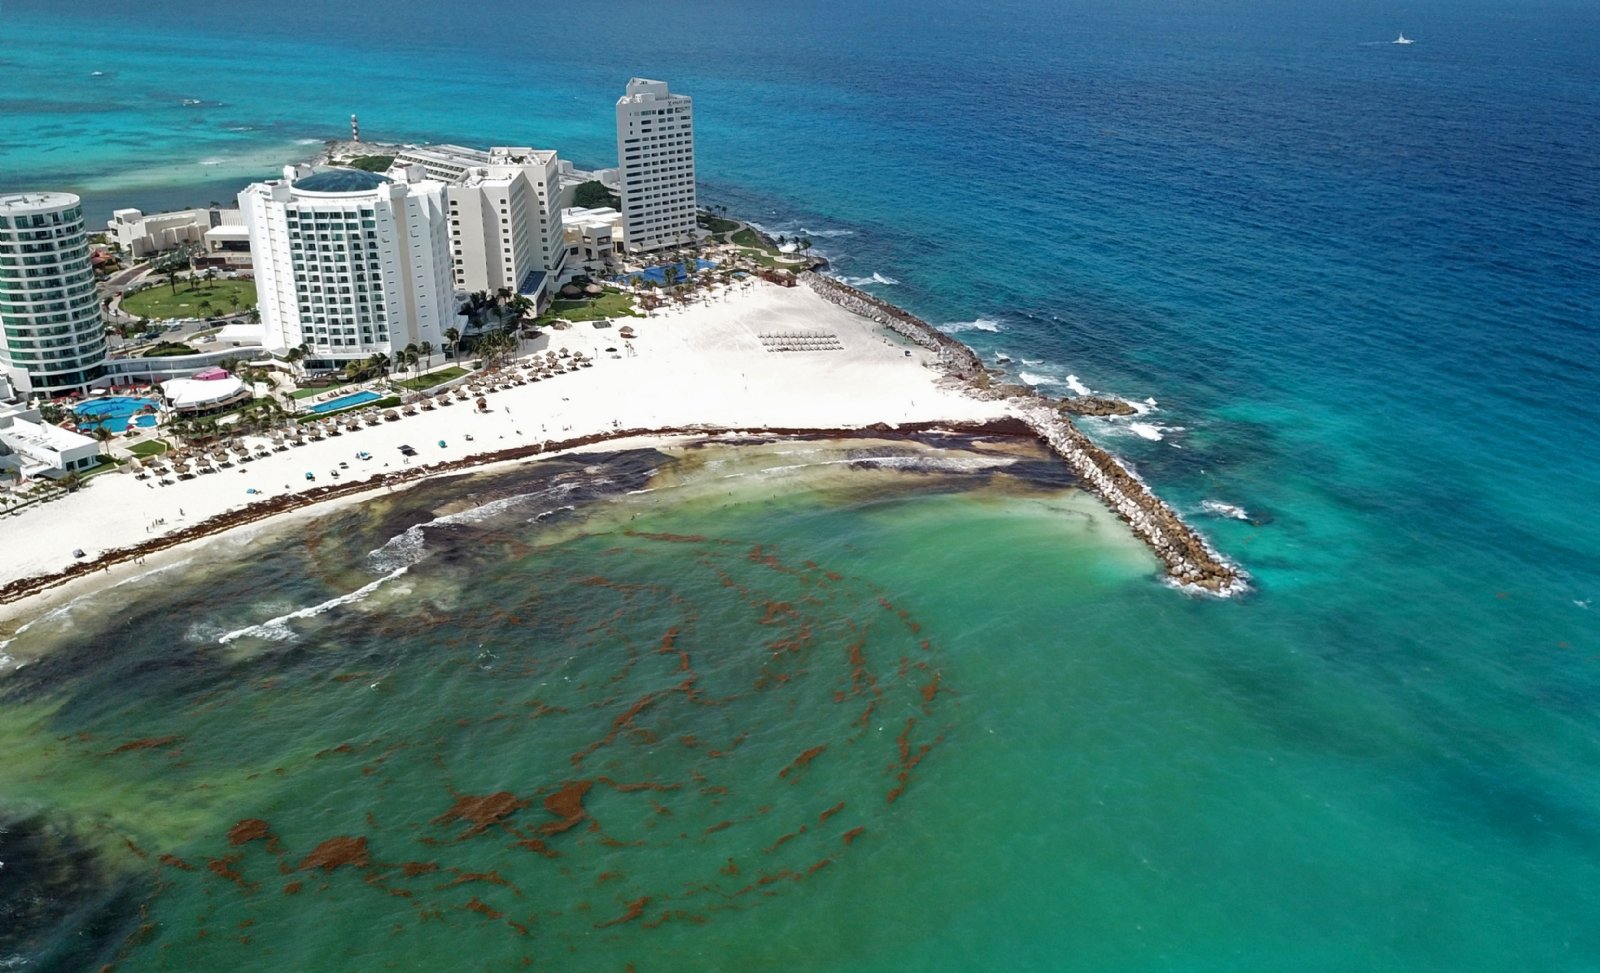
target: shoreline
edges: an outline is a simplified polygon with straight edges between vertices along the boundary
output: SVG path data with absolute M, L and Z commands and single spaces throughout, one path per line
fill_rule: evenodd
M 631 421 L 596 422 L 595 388 L 578 416 L 564 416 L 547 396 L 543 415 L 553 422 L 572 417 L 565 438 L 550 433 L 500 448 L 330 484 L 290 488 L 242 505 L 212 503 L 198 521 L 153 533 L 141 542 L 126 529 L 85 558 L 61 565 L 23 564 L 0 588 L 0 619 L 15 620 L 22 607 L 60 588 L 78 589 L 87 579 L 159 552 L 334 501 L 410 486 L 426 479 L 632 440 L 642 444 L 770 437 L 904 436 L 936 430 L 1032 437 L 1068 466 L 1081 488 L 1097 496 L 1155 554 L 1169 583 L 1189 593 L 1226 597 L 1248 591 L 1247 574 L 1220 554 L 1114 455 L 1093 443 L 1046 398 L 1031 391 L 996 384 L 973 350 L 907 311 L 835 279 L 808 272 L 798 275 L 805 286 L 788 291 L 764 284 L 765 298 L 723 297 L 724 308 L 685 310 L 641 320 L 639 327 L 657 324 L 684 347 L 660 349 L 664 360 L 649 367 L 670 372 L 676 355 L 695 354 L 698 368 L 723 366 L 729 380 L 691 408 L 667 411 L 649 403 L 649 391 L 627 383 L 611 385 L 637 394 Z M 763 313 L 803 313 L 807 323 L 853 324 L 857 364 L 874 369 L 868 375 L 899 375 L 898 385 L 862 395 L 863 382 L 843 380 L 824 354 L 803 366 L 795 356 L 769 356 L 701 344 L 727 341 L 734 333 L 771 325 Z M 763 393 L 753 397 L 747 379 L 742 397 L 731 381 L 732 368 L 750 369 Z M 823 409 L 816 396 L 827 395 L 829 378 L 845 385 L 844 404 Z M 915 346 L 904 359 L 879 329 L 887 329 Z M 47 520 L 66 518 L 43 510 L 35 543 L 54 532 Z M 486 440 L 495 408 L 475 427 Z M 936 401 L 920 408 L 906 396 L 926 394 Z M 653 370 L 646 374 L 670 391 L 670 379 Z M 528 411 L 520 389 L 511 399 L 521 413 Z
M 936 352 L 948 373 L 968 384 L 974 394 L 1002 397 L 1012 414 L 1029 428 L 1046 447 L 1072 469 L 1083 488 L 1094 494 L 1138 536 L 1164 564 L 1168 578 L 1181 589 L 1228 597 L 1249 589 L 1247 572 L 1224 557 L 1115 455 L 1092 441 L 1050 399 L 1032 391 L 1023 395 L 990 388 L 989 372 L 968 346 L 901 308 L 835 279 L 807 272 L 800 279 L 827 300 L 881 324 Z
M 841 439 L 866 436 L 887 439 L 911 439 L 923 432 L 1037 438 L 1024 421 L 1010 417 L 971 422 L 933 420 L 889 426 L 882 423 L 864 427 L 820 428 L 727 428 L 708 426 L 667 429 L 625 429 L 509 448 L 321 487 L 276 497 L 240 509 L 227 511 L 134 545 L 109 549 L 60 571 L 18 579 L 0 587 L 0 619 L 7 616 L 13 606 L 134 561 L 210 537 L 336 501 L 358 501 L 378 492 L 407 488 L 443 476 L 468 472 L 485 472 L 494 467 L 632 442 L 635 448 L 669 445 L 688 446 L 719 441 L 729 445 L 786 438 Z

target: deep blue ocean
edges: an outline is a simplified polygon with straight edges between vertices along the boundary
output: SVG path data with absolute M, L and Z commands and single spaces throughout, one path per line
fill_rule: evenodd
M 551 146 L 582 167 L 615 165 L 612 106 L 629 76 L 657 77 L 695 98 L 700 199 L 780 233 L 809 235 L 839 274 L 959 335 L 1015 378 L 1060 395 L 1077 386 L 1153 404 L 1132 421 L 1084 423 L 1255 577 L 1254 594 L 1231 603 L 1193 602 L 1146 577 L 1078 590 L 1031 570 L 1009 541 L 983 553 L 981 535 L 904 554 L 901 597 L 937 601 L 973 578 L 967 621 L 946 617 L 946 653 L 992 679 L 962 703 L 1031 729 L 995 765 L 1026 752 L 1036 785 L 997 772 L 994 792 L 1010 814 L 951 840 L 969 852 L 948 864 L 902 854 L 907 897 L 947 904 L 933 920 L 895 927 L 893 949 L 805 951 L 776 915 L 758 933 L 790 951 L 748 951 L 749 930 L 638 969 L 715 968 L 722 948 L 730 969 L 1415 970 L 1600 970 L 1600 234 L 1600 6 L 1586 2 L 1012 0 L 578 5 L 264 2 L 129 9 L 8 0 L 0 11 L 0 189 L 77 190 L 93 214 L 217 200 L 347 132 L 354 112 L 367 139 Z M 865 942 L 912 913 L 872 901 L 850 933 Z M 840 881 L 822 920 L 847 914 L 852 884 Z

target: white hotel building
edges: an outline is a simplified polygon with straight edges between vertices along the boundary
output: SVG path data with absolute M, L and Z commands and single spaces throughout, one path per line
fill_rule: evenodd
M 103 374 L 107 344 L 79 197 L 68 193 L 21 193 L 0 195 L 0 370 L 19 391 L 47 395 L 84 390 Z
M 646 252 L 693 242 L 698 234 L 695 182 L 692 99 L 682 94 L 671 94 L 665 82 L 634 78 L 628 82 L 624 96 L 616 103 L 616 118 L 621 207 L 629 252 Z
M 421 166 L 398 167 L 386 175 L 341 168 L 314 171 L 305 166 L 285 167 L 283 180 L 250 185 L 238 197 L 250 235 L 265 348 L 280 353 L 304 344 L 309 348 L 308 368 L 334 368 L 381 353 L 391 357 L 408 345 L 425 341 L 444 347 L 444 330 L 457 324 L 444 183 L 427 178 Z
M 430 177 L 446 181 L 454 284 L 459 291 L 495 293 L 504 288 L 538 302 L 561 269 L 566 256 L 560 210 L 560 161 L 554 151 L 517 147 L 494 147 L 485 152 L 451 144 L 407 149 L 396 156 L 395 166 L 421 165 Z

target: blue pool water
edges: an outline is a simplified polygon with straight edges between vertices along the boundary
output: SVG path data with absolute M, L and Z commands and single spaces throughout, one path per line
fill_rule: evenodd
M 368 403 L 381 398 L 379 394 L 364 390 L 359 392 L 348 394 L 310 407 L 310 411 L 319 414 L 332 412 Z
M 75 407 L 80 425 L 85 431 L 103 426 L 116 433 L 126 432 L 130 422 L 139 427 L 148 428 L 156 425 L 158 419 L 153 415 L 134 416 L 136 412 L 147 406 L 158 406 L 156 399 L 133 397 L 108 397 L 87 402 Z
M 658 285 L 664 285 L 666 281 L 666 272 L 669 267 L 677 267 L 680 281 L 689 273 L 716 267 L 715 262 L 701 259 L 696 259 L 692 272 L 687 261 L 675 264 L 665 264 L 647 269 L 642 271 L 618 276 L 614 279 L 620 282 L 628 282 L 637 277 L 643 277 Z

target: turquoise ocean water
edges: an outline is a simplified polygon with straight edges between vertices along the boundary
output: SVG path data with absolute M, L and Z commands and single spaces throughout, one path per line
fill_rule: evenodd
M 477 967 L 570 969 L 1591 970 L 1600 967 L 1600 712 L 1597 369 L 1600 16 L 1588 3 L 1134 3 L 622 6 L 584 24 L 573 9 L 285 4 L 123 12 L 10 1 L 0 13 L 0 187 L 82 191 L 93 211 L 216 200 L 360 120 L 369 138 L 553 145 L 583 166 L 611 161 L 610 106 L 627 75 L 659 76 L 696 97 L 702 196 L 780 232 L 809 234 L 845 276 L 955 332 L 1020 379 L 1060 393 L 1073 383 L 1155 404 L 1134 422 L 1086 423 L 1255 576 L 1256 593 L 1234 603 L 1191 601 L 1159 585 L 1152 562 L 1069 484 L 973 471 L 962 446 L 945 473 L 852 468 L 816 443 L 782 455 L 618 459 L 578 478 L 601 495 L 533 524 L 512 504 L 485 512 L 479 546 L 424 528 L 417 565 L 346 604 L 218 645 L 225 634 L 360 590 L 401 566 L 367 554 L 442 512 L 475 507 L 450 488 L 256 541 L 248 576 L 224 567 L 233 548 L 50 620 L 0 651 L 39 660 L 0 681 L 0 862 L 0 951 L 40 968 L 83 969 L 120 955 L 125 968 L 412 968 L 471 954 Z M 580 768 L 571 759 L 642 698 L 681 683 L 662 638 L 675 625 L 718 710 L 669 694 Z M 886 718 L 856 727 L 851 627 L 873 619 L 865 645 Z M 663 792 L 592 783 L 573 827 L 543 802 L 598 777 L 682 785 Z M 300 869 L 319 841 L 365 836 L 368 865 Z M 453 802 L 504 793 L 516 806 L 473 835 Z M 229 845 L 231 826 L 266 820 L 274 837 Z M 490 496 L 550 489 L 530 482 L 471 487 Z M 511 846 L 539 835 L 560 859 Z M 924 743 L 902 796 L 885 796 Z M 769 648 L 811 626 L 804 650 Z

